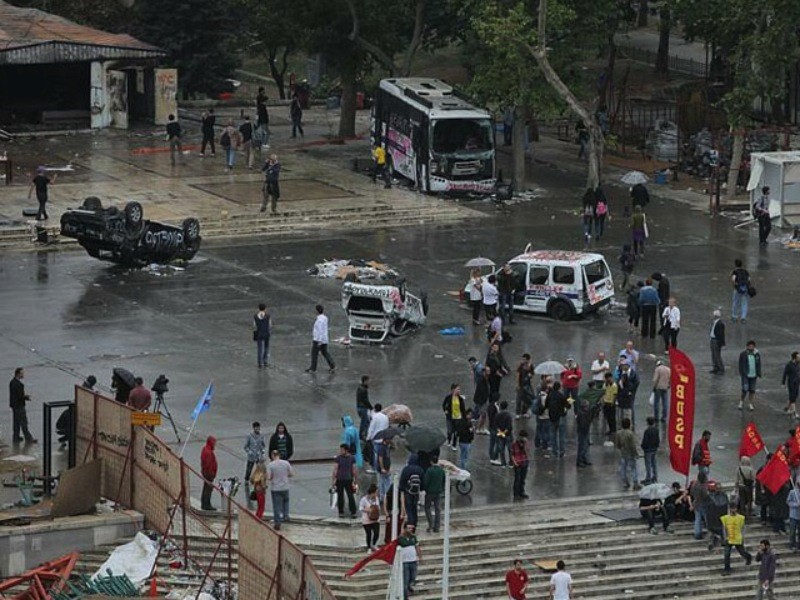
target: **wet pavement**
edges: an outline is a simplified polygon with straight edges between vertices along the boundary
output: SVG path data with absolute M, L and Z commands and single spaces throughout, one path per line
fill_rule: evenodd
M 547 192 L 541 198 L 500 211 L 485 203 L 475 203 L 487 216 L 451 226 L 421 226 L 351 233 L 322 231 L 313 239 L 248 239 L 208 242 L 185 271 L 127 271 L 91 259 L 81 251 L 0 254 L 0 370 L 10 378 L 15 366 L 25 366 L 27 390 L 34 398 L 28 413 L 40 438 L 43 400 L 68 399 L 72 385 L 92 373 L 107 388 L 113 366 L 123 366 L 151 382 L 162 372 L 171 380 L 166 402 L 183 429 L 189 424 L 192 407 L 211 378 L 218 389 L 211 410 L 202 416 L 185 455 L 197 464 L 202 440 L 211 432 L 219 438 L 220 476 L 243 475 L 243 444 L 250 422 L 258 419 L 268 434 L 281 419 L 295 438 L 296 458 L 323 460 L 334 455 L 343 414 L 355 415 L 355 391 L 361 374 L 371 375 L 371 401 L 406 403 L 413 409 L 416 422 L 444 426 L 440 405 L 452 382 L 461 382 L 471 398 L 472 388 L 466 357 L 486 355 L 484 328 L 472 328 L 468 314 L 453 297 L 466 278 L 465 260 L 481 254 L 500 261 L 518 254 L 529 241 L 541 248 L 580 249 L 582 242 L 576 203 L 580 181 L 561 170 L 538 169 L 535 183 Z M 791 351 L 798 349 L 797 256 L 776 242 L 760 250 L 754 230 L 733 230 L 733 222 L 657 198 L 647 212 L 652 242 L 634 274 L 638 280 L 657 270 L 667 273 L 683 313 L 679 345 L 694 358 L 698 372 L 696 432 L 712 429 L 713 477 L 725 481 L 734 478 L 740 429 L 752 416 L 770 447 L 783 440 L 793 422 L 781 413 L 786 396 L 779 377 Z M 331 257 L 378 259 L 406 274 L 410 291 L 426 290 L 430 304 L 429 324 L 422 331 L 383 347 L 330 345 L 337 373 L 307 374 L 314 303 L 323 302 L 331 319 L 331 340 L 346 335 L 346 319 L 339 300 L 341 282 L 312 278 L 304 271 L 315 263 Z M 576 322 L 560 323 L 541 317 L 519 317 L 505 355 L 512 367 L 524 350 L 537 361 L 575 356 L 586 371 L 598 350 L 615 356 L 628 337 L 624 310 L 610 310 Z M 528 484 L 531 499 L 618 492 L 614 450 L 603 447 L 597 430 L 591 452 L 594 467 L 576 471 L 574 434 L 570 423 L 566 459 L 557 460 L 536 456 Z M 728 318 L 731 292 L 728 277 L 735 258 L 743 258 L 758 290 L 746 325 L 728 323 L 725 377 L 709 375 L 708 334 L 712 310 L 720 306 Z M 500 503 L 511 500 L 511 471 L 488 466 L 486 437 L 477 436 L 470 465 L 476 485 L 470 497 L 457 497 L 456 504 Z M 296 513 L 328 515 L 329 464 L 299 464 L 292 503 Z M 758 341 L 764 368 L 755 414 L 742 414 L 736 409 L 739 385 L 735 359 L 750 337 Z M 257 303 L 266 300 L 275 321 L 269 369 L 258 371 L 249 327 Z M 598 246 L 616 273 L 618 251 L 629 231 L 619 218 Z M 654 360 L 643 357 L 636 417 L 642 424 Z M 672 480 L 665 446 L 659 454 L 660 480 Z M 661 354 L 661 343 L 634 339 L 642 352 Z M 465 326 L 465 336 L 441 336 L 440 328 Z M 10 416 L 5 408 L 1 436 L 9 443 Z M 513 383 L 506 380 L 500 392 L 513 401 Z M 169 427 L 160 428 L 165 439 L 175 441 Z

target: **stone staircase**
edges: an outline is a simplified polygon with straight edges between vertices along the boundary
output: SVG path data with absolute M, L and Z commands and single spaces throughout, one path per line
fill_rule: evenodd
M 426 202 L 395 206 L 369 204 L 362 207 L 337 207 L 326 210 L 314 209 L 282 211 L 273 217 L 267 213 L 239 213 L 226 217 L 201 218 L 201 234 L 205 240 L 258 235 L 292 235 L 315 232 L 322 230 L 356 230 L 386 228 L 425 224 L 451 224 L 483 214 L 448 201 Z M 42 249 L 40 245 L 33 243 L 29 225 L 8 225 L 0 228 L 0 249 Z M 76 240 L 58 236 L 60 230 L 57 219 L 50 219 L 53 224 L 46 227 L 56 247 L 77 245 Z
M 636 506 L 635 497 L 607 496 L 457 510 L 453 515 L 451 531 L 449 597 L 456 599 L 505 598 L 503 576 L 514 558 L 521 557 L 530 576 L 529 598 L 547 598 L 550 575 L 533 566 L 534 561 L 564 559 L 575 582 L 575 599 L 614 600 L 633 598 L 640 600 L 682 599 L 703 600 L 751 599 L 755 594 L 758 564 L 747 567 L 735 551 L 732 558 L 733 574 L 722 577 L 723 557 L 721 547 L 709 552 L 707 541 L 694 541 L 690 522 L 675 523 L 675 533 L 649 534 L 643 521 L 614 522 L 591 511 Z M 349 580 L 341 575 L 365 554 L 363 549 L 354 547 L 363 536 L 359 522 L 297 518 L 285 531 L 310 557 L 339 600 L 371 599 L 384 597 L 390 568 L 383 563 L 373 563 Z M 754 519 L 749 521 L 744 534 L 748 549 L 755 554 L 759 538 L 768 537 L 779 556 L 776 596 L 781 599 L 800 598 L 800 557 L 790 554 L 786 537 L 773 534 Z M 441 599 L 442 536 L 420 533 L 422 552 L 415 600 Z M 197 581 L 197 573 L 182 569 L 170 569 L 164 556 L 159 565 L 159 591 L 190 586 Z M 82 554 L 77 572 L 91 573 L 106 558 L 109 547 Z M 192 538 L 194 556 L 210 558 L 216 546 L 208 538 Z M 224 559 L 210 573 L 223 578 L 228 570 Z

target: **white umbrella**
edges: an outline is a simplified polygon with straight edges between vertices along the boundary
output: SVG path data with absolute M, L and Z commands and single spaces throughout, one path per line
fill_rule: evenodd
M 643 173 L 639 171 L 634 171 L 627 172 L 621 179 L 622 182 L 629 185 L 643 184 L 648 182 L 648 177 Z
M 464 266 L 468 268 L 472 268 L 477 267 L 477 268 L 486 267 L 494 267 L 495 263 L 491 259 L 480 257 L 476 257 L 466 262 Z
M 659 500 L 663 501 L 673 493 L 671 487 L 664 483 L 655 483 L 643 487 L 639 494 L 640 499 L 655 500 Z
M 556 361 L 546 361 L 541 363 L 534 368 L 534 373 L 540 375 L 558 375 L 565 371 L 566 369 L 562 364 Z

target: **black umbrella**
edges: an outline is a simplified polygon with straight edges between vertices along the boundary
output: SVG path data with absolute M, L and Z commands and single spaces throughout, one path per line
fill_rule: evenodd
M 131 388 L 135 387 L 135 375 L 126 369 L 122 368 L 113 368 L 113 376 L 127 386 Z
M 446 441 L 446 436 L 439 429 L 424 427 L 415 427 L 411 426 L 405 433 L 406 446 L 410 452 L 432 452 L 440 447 Z
M 401 434 L 401 432 L 398 428 L 394 427 L 389 427 L 374 435 L 373 439 L 375 440 L 392 439 L 397 436 Z

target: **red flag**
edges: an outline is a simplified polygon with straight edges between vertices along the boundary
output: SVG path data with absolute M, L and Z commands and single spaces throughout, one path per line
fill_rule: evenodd
M 345 577 L 350 577 L 359 571 L 370 562 L 374 560 L 382 560 L 390 565 L 393 564 L 397 546 L 399 541 L 396 539 L 388 544 L 378 549 L 378 550 L 357 562 L 350 570 L 346 572 Z
M 795 464 L 796 462 L 800 462 L 800 425 L 795 430 L 794 435 L 790 439 L 787 445 L 788 449 L 788 460 L 790 464 Z
M 778 447 L 770 460 L 757 476 L 757 479 L 775 495 L 786 482 L 790 481 L 791 477 L 790 469 L 782 447 Z
M 669 358 L 671 365 L 671 407 L 668 426 L 668 433 L 670 453 L 670 461 L 673 469 L 677 472 L 688 476 L 690 471 L 695 405 L 695 369 L 691 360 L 685 353 L 671 346 L 669 352 Z
M 755 455 L 763 450 L 765 445 L 754 423 L 751 422 L 747 424 L 743 431 L 740 443 L 739 457 L 745 456 L 750 457 Z

